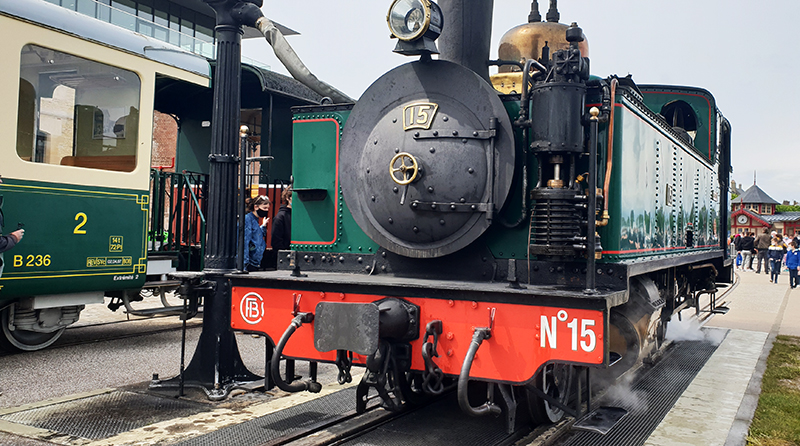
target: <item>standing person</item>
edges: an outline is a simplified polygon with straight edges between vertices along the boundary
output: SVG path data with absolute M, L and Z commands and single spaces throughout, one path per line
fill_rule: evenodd
M 265 196 L 260 195 L 249 202 L 247 208 L 248 212 L 245 218 L 244 245 L 244 267 L 246 271 L 258 271 L 266 248 L 266 226 L 269 220 L 268 215 L 270 204 L 269 199 Z M 264 222 L 259 224 L 260 218 L 264 218 Z
M 4 266 L 3 252 L 7 251 L 12 248 L 21 241 L 25 233 L 24 229 L 18 229 L 5 236 L 2 235 L 2 229 L 4 225 L 4 219 L 2 211 L 2 196 L 0 196 L 0 276 L 1 278 Z M 2 183 L 1 178 L 0 183 Z
M 798 268 L 800 268 L 800 249 L 798 249 L 799 244 L 793 240 L 789 246 L 789 250 L 786 255 L 786 265 L 789 270 L 790 282 L 790 287 L 793 289 L 797 287 L 798 283 Z
M 0 234 L 0 253 L 4 252 L 12 248 L 21 241 L 24 235 L 24 229 L 19 229 L 5 236 Z
M 786 235 L 782 236 L 779 234 L 778 236 L 780 240 L 779 243 L 781 247 L 782 247 L 784 251 L 784 255 L 782 260 L 784 268 L 788 273 L 788 269 L 786 266 L 786 254 L 788 251 L 789 244 L 791 243 L 791 238 Z
M 770 269 L 767 258 L 771 242 L 771 238 L 769 233 L 769 229 L 764 228 L 762 234 L 758 236 L 755 242 L 755 247 L 757 255 L 757 259 L 756 274 L 761 272 L 762 259 L 763 260 L 765 273 L 770 274 Z
M 3 236 L 0 231 L 0 277 L 2 277 L 2 273 L 4 268 L 4 259 L 2 253 L 12 248 L 21 241 L 24 235 L 24 229 L 19 229 L 7 235 Z M 0 222 L 2 222 L 2 216 L 0 216 Z
M 749 271 L 753 271 L 752 266 L 753 255 L 754 245 L 754 239 L 752 231 L 751 233 L 746 233 L 744 237 L 742 237 L 740 244 L 740 249 L 743 257 L 742 260 L 742 270 Z
M 741 269 L 741 238 L 743 237 L 738 233 L 734 235 L 732 243 L 733 252 L 733 256 L 735 260 L 737 270 Z
M 768 249 L 768 258 L 770 264 L 771 276 L 770 282 L 777 284 L 778 277 L 780 273 L 782 259 L 785 252 L 784 247 L 780 238 L 776 236 L 771 240 L 771 245 Z
M 292 185 L 281 192 L 281 205 L 273 223 L 273 229 L 271 241 L 274 250 L 289 250 L 291 239 L 291 217 L 292 195 Z

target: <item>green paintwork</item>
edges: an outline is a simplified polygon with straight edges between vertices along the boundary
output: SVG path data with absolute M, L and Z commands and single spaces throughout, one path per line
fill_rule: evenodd
M 701 157 L 694 148 L 685 144 L 654 125 L 654 121 L 631 101 L 618 96 L 615 118 L 612 180 L 610 186 L 609 225 L 600 229 L 605 259 L 609 261 L 652 255 L 659 255 L 681 251 L 710 249 L 719 245 L 717 230 L 719 223 L 719 186 L 716 174 L 717 166 L 711 164 Z M 686 230 L 692 228 L 694 235 L 694 247 L 686 248 Z M 671 206 L 667 201 L 667 186 L 672 188 Z
M 667 131 L 660 128 L 653 116 L 645 111 L 644 105 L 618 95 L 615 120 L 613 166 L 610 189 L 609 225 L 598 228 L 604 250 L 602 262 L 617 262 L 640 257 L 709 249 L 719 245 L 717 230 L 719 223 L 719 186 L 716 174 L 717 166 L 702 157 L 697 149 L 680 141 Z M 379 246 L 366 236 L 355 223 L 336 185 L 337 160 L 335 147 L 350 111 L 295 114 L 293 150 L 295 189 L 325 189 L 328 195 L 321 201 L 303 201 L 294 195 L 292 228 L 293 250 L 313 252 L 377 252 Z M 500 222 L 515 223 L 521 216 L 522 168 L 517 164 L 510 193 L 505 205 L 495 216 L 495 222 L 475 243 L 484 243 L 496 259 L 527 258 L 530 212 L 526 213 L 523 222 L 510 229 Z M 607 124 L 601 124 L 598 142 L 598 186 L 602 187 L 606 164 Z M 528 158 L 528 190 L 532 189 L 537 181 L 536 157 L 531 154 Z M 513 121 L 519 114 L 519 102 L 508 97 L 504 105 Z M 515 129 L 517 160 L 522 160 L 524 147 L 521 132 Z M 686 230 L 690 224 L 694 232 L 695 248 L 685 248 Z M 664 200 L 668 183 L 674 189 L 673 206 L 667 206 Z M 583 156 L 578 163 L 577 172 L 588 171 L 588 158 Z M 587 98 L 587 107 L 599 103 L 599 96 Z M 677 169 L 673 175 L 673 161 Z
M 210 152 L 211 127 L 203 127 L 201 121 L 193 119 L 185 119 L 181 121 L 178 135 L 176 152 L 176 172 L 180 172 L 184 171 L 205 173 L 209 173 L 209 165 L 208 156 Z
M 324 189 L 327 193 L 322 201 L 302 201 L 296 191 L 293 196 L 292 207 L 292 248 L 301 251 L 360 252 L 377 252 L 378 245 L 366 236 L 353 219 L 344 201 L 341 190 L 337 182 L 338 163 L 337 158 L 337 148 L 349 111 L 335 111 L 337 112 L 301 114 L 295 116 L 294 120 L 293 161 L 294 190 L 313 189 Z
M 675 101 L 684 101 L 693 109 L 696 118 L 698 127 L 694 140 L 694 150 L 708 161 L 715 162 L 716 150 L 716 137 L 717 133 L 716 106 L 713 96 L 707 91 L 703 89 L 690 87 L 681 87 L 651 86 L 645 85 L 640 87 L 645 105 L 656 113 L 660 113 L 664 106 Z
M 293 165 L 292 160 L 293 132 L 293 128 L 284 124 L 292 121 L 293 116 L 289 107 L 295 104 L 290 104 L 283 107 L 274 106 L 273 111 L 273 121 L 271 138 L 271 153 L 269 146 L 270 142 L 266 138 L 261 141 L 261 155 L 272 155 L 274 159 L 262 167 L 262 173 L 266 175 L 263 182 L 274 182 L 279 181 L 284 184 L 288 184 L 291 178 Z M 265 104 L 263 116 L 264 121 L 268 121 L 268 104 Z M 266 127 L 267 124 L 261 124 Z
M 124 190 L 49 183 L 3 178 L 0 190 L 3 200 L 6 233 L 14 231 L 21 222 L 26 232 L 22 241 L 4 254 L 5 263 L 0 280 L 0 303 L 25 296 L 141 288 L 145 280 L 146 270 L 146 238 L 149 194 L 147 190 Z
M 528 231 L 530 211 L 530 206 L 525 216 L 521 216 L 522 184 L 522 168 L 521 161 L 525 159 L 521 128 L 515 128 L 515 145 L 517 165 L 515 167 L 514 178 L 509 195 L 504 206 L 495 217 L 498 221 L 490 227 L 479 241 L 483 240 L 496 258 L 527 258 L 528 248 Z M 536 157 L 531 154 L 528 158 L 528 175 L 529 179 L 528 186 L 529 190 L 535 184 L 537 167 Z M 512 121 L 519 117 L 520 107 L 520 100 L 505 100 L 504 105 Z M 512 228 L 508 228 L 500 222 L 512 224 L 516 222 L 522 218 L 522 222 Z

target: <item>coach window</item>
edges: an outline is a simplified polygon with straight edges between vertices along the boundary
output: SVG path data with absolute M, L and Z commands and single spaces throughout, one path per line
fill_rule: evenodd
M 17 137 L 17 155 L 29 162 L 128 172 L 135 170 L 139 119 L 140 79 L 132 72 L 35 45 L 27 45 L 22 48 L 19 94 Z

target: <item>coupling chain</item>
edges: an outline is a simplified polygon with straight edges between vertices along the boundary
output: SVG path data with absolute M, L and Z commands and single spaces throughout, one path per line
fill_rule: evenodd
M 339 371 L 337 378 L 338 383 L 341 385 L 352 382 L 351 369 L 353 356 L 352 352 L 344 350 L 337 350 L 337 354 L 336 358 L 335 363 Z
M 422 384 L 423 390 L 427 393 L 437 395 L 442 393 L 444 389 L 443 381 L 444 375 L 442 371 L 434 361 L 433 358 L 439 356 L 437 349 L 439 337 L 443 331 L 442 320 L 434 320 L 427 324 L 425 336 L 422 348 L 422 355 L 424 360 L 425 368 L 422 374 L 423 381 Z M 433 337 L 433 343 L 429 342 L 429 337 Z

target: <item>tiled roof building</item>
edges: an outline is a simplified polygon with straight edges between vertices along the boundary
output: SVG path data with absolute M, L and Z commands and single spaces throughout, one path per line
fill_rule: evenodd
M 731 225 L 732 234 L 750 232 L 761 233 L 764 228 L 784 234 L 793 235 L 800 232 L 800 212 L 776 212 L 776 205 L 780 204 L 755 184 L 739 196 L 732 200 Z

